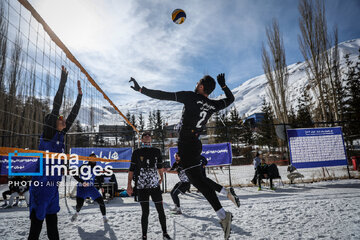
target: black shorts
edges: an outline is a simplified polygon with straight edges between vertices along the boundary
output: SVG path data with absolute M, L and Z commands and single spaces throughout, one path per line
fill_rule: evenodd
M 190 184 L 191 186 L 190 182 L 178 182 L 174 187 L 172 191 L 170 192 L 174 192 L 178 190 L 179 191 L 184 194 L 184 193 L 190 189 Z
M 200 165 L 200 158 L 202 150 L 202 144 L 200 140 L 198 138 L 194 137 L 190 137 L 186 138 L 179 138 L 178 143 L 178 152 L 181 159 L 181 163 L 182 167 L 187 168 L 198 165 Z
M 156 188 L 142 189 L 138 189 L 138 200 L 140 203 L 143 202 L 148 202 L 149 200 L 150 195 L 151 197 L 151 198 L 154 203 L 161 202 L 163 201 L 162 197 L 162 193 L 159 186 Z

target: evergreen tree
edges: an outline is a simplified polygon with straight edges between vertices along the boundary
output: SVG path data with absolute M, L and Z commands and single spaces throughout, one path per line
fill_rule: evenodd
M 159 110 L 158 109 L 155 113 L 154 111 L 155 115 L 155 123 L 154 125 L 155 129 L 162 129 L 163 124 L 163 120 L 161 115 L 161 111 Z
M 345 56 L 347 68 L 348 70 L 345 74 L 346 78 L 343 80 L 346 82 L 345 89 L 345 93 L 346 99 L 344 102 L 344 119 L 350 121 L 345 130 L 347 139 L 352 146 L 354 139 L 359 138 L 360 132 L 360 48 L 359 53 L 358 60 L 354 63 L 350 61 L 348 55 Z
M 147 128 L 151 130 L 154 129 L 154 120 L 152 111 L 149 111 L 148 116 L 148 124 Z
M 135 117 L 135 115 L 131 115 L 131 118 L 129 119 L 132 125 L 136 127 L 137 127 L 136 115 Z
M 298 110 L 294 126 L 299 127 L 305 128 L 310 127 L 314 127 L 314 126 L 311 115 L 310 110 L 311 99 L 307 91 L 303 91 L 301 96 L 298 100 Z
M 250 145 L 254 143 L 254 136 L 253 131 L 251 127 L 250 123 L 244 122 L 246 123 L 242 124 L 242 134 L 240 140 L 244 143 L 248 145 Z
M 90 144 L 89 140 L 89 136 L 88 136 L 81 134 L 76 134 L 75 137 L 75 146 L 78 147 L 88 147 Z M 82 127 L 79 120 L 77 120 L 75 121 L 74 132 L 78 133 L 82 133 L 83 132 L 83 128 Z
M 293 106 L 291 106 L 288 116 L 288 123 L 291 125 L 296 125 L 297 122 L 295 110 L 294 110 Z
M 228 129 L 227 125 L 228 121 L 226 109 L 225 111 L 217 112 L 214 117 L 215 117 L 215 128 L 216 126 L 215 133 L 216 136 L 215 141 L 216 143 L 227 142 L 229 141 Z
M 227 123 L 228 131 L 228 138 L 232 144 L 236 145 L 241 141 L 242 123 L 240 116 L 236 108 L 234 106 L 230 111 L 230 115 L 228 119 L 228 125 Z
M 153 112 L 154 124 L 154 134 L 153 138 L 158 141 L 163 141 L 164 135 L 164 128 L 163 119 L 161 115 L 161 111 L 159 110 Z
M 133 137 L 133 129 L 124 119 L 125 126 L 126 124 L 126 129 L 124 134 L 125 140 L 126 141 L 131 141 Z M 135 120 L 134 122 L 132 121 L 133 119 L 132 120 L 133 117 L 129 111 L 126 113 L 126 117 L 134 126 Z
M 143 131 L 145 127 L 145 123 L 144 118 L 142 112 L 141 112 L 138 117 L 138 122 L 139 130 L 142 131 Z
M 275 126 L 273 124 L 273 113 L 270 104 L 266 102 L 265 98 L 263 101 L 262 108 L 262 112 L 264 113 L 264 117 L 262 121 L 258 124 L 258 128 L 256 133 L 257 135 L 257 144 L 262 146 L 266 146 L 270 149 L 278 146 L 277 138 L 275 130 Z

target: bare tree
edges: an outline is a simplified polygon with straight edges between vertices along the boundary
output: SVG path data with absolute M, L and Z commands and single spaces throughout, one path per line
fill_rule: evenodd
M 21 61 L 22 63 L 21 54 L 22 50 L 21 41 L 19 36 L 17 36 L 11 54 L 9 70 L 9 76 L 7 80 L 8 88 L 8 92 L 5 107 L 5 117 L 4 128 L 7 133 L 13 136 L 17 129 L 15 129 L 16 121 L 17 106 L 18 102 L 17 96 L 18 88 L 21 76 Z M 8 146 L 12 146 L 13 139 L 10 135 L 6 140 L 5 143 Z
M 1 135 L 8 134 L 4 131 L 5 129 L 5 113 L 6 99 L 5 88 L 4 84 L 6 67 L 7 51 L 7 33 L 8 23 L 3 17 L 5 13 L 4 6 L 4 2 L 0 0 L 0 55 L 0 133 Z M 4 138 L 0 136 L 0 146 L 2 146 Z
M 266 27 L 266 33 L 271 56 L 271 59 L 263 44 L 262 50 L 262 54 L 263 68 L 269 85 L 268 92 L 273 107 L 275 111 L 276 116 L 278 120 L 284 123 L 288 123 L 288 95 L 287 91 L 288 87 L 288 71 L 287 69 L 285 51 L 282 36 L 281 36 L 279 27 L 278 22 L 274 19 L 271 27 Z
M 4 91 L 4 79 L 5 75 L 6 63 L 7 41 L 8 23 L 3 16 L 4 16 L 5 13 L 3 1 L 1 1 L 0 6 L 0 92 L 3 91 Z
M 328 83 L 330 90 L 330 100 L 329 102 L 330 112 L 333 116 L 332 118 L 336 121 L 340 120 L 341 113 L 340 115 L 341 108 L 339 100 L 341 92 L 342 84 L 340 66 L 339 60 L 338 39 L 338 30 L 335 26 L 334 33 L 334 49 L 326 49 L 324 53 L 326 65 Z M 332 43 L 328 40 L 325 44 L 330 48 L 331 48 Z
M 328 120 L 328 113 L 329 111 L 326 99 L 329 94 L 329 90 L 326 81 L 326 59 L 328 55 L 326 51 L 329 45 L 328 42 L 327 27 L 326 23 L 324 2 L 321 0 L 316 0 L 316 4 L 314 7 L 312 0 L 301 0 L 298 7 L 300 14 L 299 24 L 301 32 L 301 37 L 299 34 L 298 39 L 301 52 L 307 64 L 307 73 L 310 85 L 315 97 L 319 100 L 318 104 L 321 110 L 321 116 L 318 117 L 319 120 L 326 121 Z
M 345 95 L 343 84 L 342 76 L 340 68 L 340 61 L 338 45 L 338 31 L 337 26 L 334 31 L 334 43 L 335 45 L 333 53 L 333 63 L 332 68 L 334 83 L 333 96 L 334 94 L 334 101 L 336 105 L 337 111 L 337 116 L 336 120 L 338 120 L 342 121 L 343 119 L 343 114 Z

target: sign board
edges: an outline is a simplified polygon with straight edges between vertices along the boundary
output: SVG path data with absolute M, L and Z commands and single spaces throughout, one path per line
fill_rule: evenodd
M 76 154 L 82 156 L 88 156 L 92 153 L 95 153 L 97 157 L 101 158 L 119 160 L 129 160 L 129 162 L 98 162 L 97 164 L 103 167 L 107 165 L 111 165 L 114 169 L 128 169 L 130 165 L 131 158 L 132 152 L 132 148 L 71 148 L 71 154 Z M 83 165 L 83 161 L 79 161 L 79 166 Z
M 332 166 L 347 165 L 347 160 L 342 131 L 341 127 L 333 127 L 331 128 L 320 128 L 298 129 L 288 129 L 287 131 L 290 153 L 291 164 L 297 168 L 304 168 L 321 167 Z
M 213 144 L 203 145 L 201 155 L 205 157 L 207 157 L 206 158 L 208 162 L 207 166 L 216 166 L 227 165 L 231 165 L 232 161 L 232 157 L 231 144 L 229 143 L 222 143 L 218 144 Z M 169 153 L 171 162 L 171 165 L 175 162 L 174 155 L 178 150 L 177 147 L 173 147 L 169 149 Z

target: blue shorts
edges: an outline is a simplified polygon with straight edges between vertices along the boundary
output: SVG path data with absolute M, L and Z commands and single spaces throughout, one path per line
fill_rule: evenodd
M 83 187 L 78 185 L 77 188 L 77 197 L 85 199 L 88 197 L 90 197 L 94 200 L 95 200 L 100 197 L 102 197 L 98 190 L 93 186 Z
M 59 200 L 59 196 L 58 187 L 56 186 L 31 186 L 30 189 L 30 200 L 29 205 L 30 215 L 33 210 L 35 210 L 35 215 L 38 220 L 44 220 L 47 214 L 55 214 L 60 211 Z

